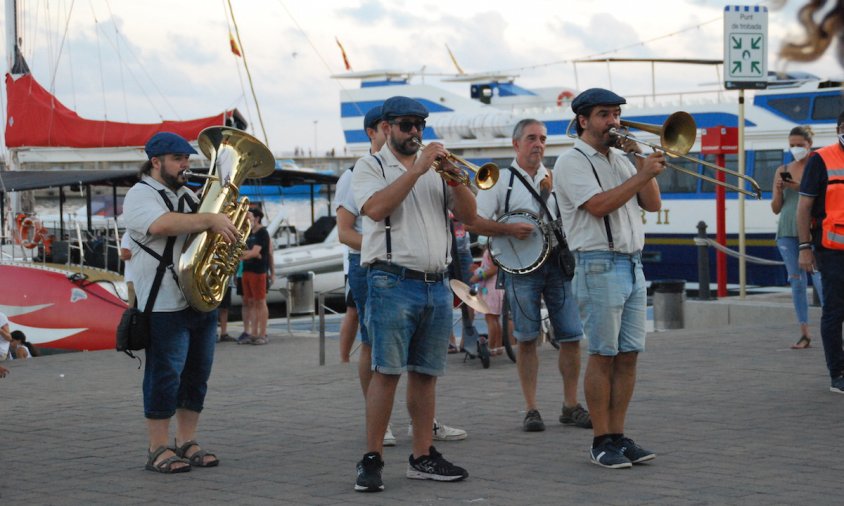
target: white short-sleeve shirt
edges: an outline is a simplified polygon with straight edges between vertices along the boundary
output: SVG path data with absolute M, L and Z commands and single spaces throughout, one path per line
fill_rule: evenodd
M 453 206 L 452 191 L 435 171 L 429 170 L 417 180 L 411 191 L 400 205 L 390 214 L 392 262 L 406 268 L 427 272 L 445 272 L 450 262 L 451 236 L 444 207 L 451 210 Z M 356 205 L 360 210 L 373 194 L 385 188 L 405 173 L 406 169 L 394 156 L 387 143 L 377 154 L 363 157 L 355 165 L 352 185 Z M 377 260 L 387 261 L 386 230 L 384 221 L 376 222 L 364 215 L 363 220 L 363 248 L 361 254 L 361 265 L 369 265 Z M 375 155 L 382 161 L 383 169 L 376 160 Z
M 554 185 L 558 195 L 561 212 L 568 234 L 569 247 L 575 251 L 609 251 L 609 244 L 604 219 L 595 216 L 580 207 L 595 195 L 619 186 L 637 173 L 635 167 L 621 150 L 611 148 L 606 157 L 579 138 L 575 141 L 574 148 L 567 151 L 558 158 L 554 168 Z M 644 245 L 644 229 L 638 200 L 634 197 L 618 209 L 608 215 L 615 251 L 629 254 L 641 251 Z

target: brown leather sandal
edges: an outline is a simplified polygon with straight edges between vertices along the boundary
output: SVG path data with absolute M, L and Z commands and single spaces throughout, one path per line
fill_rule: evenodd
M 174 464 L 180 463 L 189 464 L 188 460 L 181 457 L 176 450 L 165 446 L 160 446 L 155 450 L 149 452 L 145 469 L 150 471 L 167 474 L 171 474 L 187 472 L 191 470 L 191 465 L 186 465 L 179 467 L 173 467 Z M 156 461 L 162 454 L 169 450 L 177 454 L 157 462 Z
M 198 443 L 194 440 L 190 440 L 175 449 L 176 455 L 188 461 L 192 466 L 199 467 L 214 467 L 219 465 L 219 459 L 217 459 L 216 455 L 200 448 Z M 187 453 L 190 448 L 194 446 L 198 448 L 195 452 L 188 457 Z M 205 457 L 209 456 L 213 458 L 213 460 L 206 462 Z

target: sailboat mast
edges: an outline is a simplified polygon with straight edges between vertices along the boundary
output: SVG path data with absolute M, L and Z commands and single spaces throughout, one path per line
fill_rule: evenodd
M 6 37 L 7 61 L 7 72 L 11 72 L 14 65 L 17 45 L 17 0 L 6 0 L 5 3 Z

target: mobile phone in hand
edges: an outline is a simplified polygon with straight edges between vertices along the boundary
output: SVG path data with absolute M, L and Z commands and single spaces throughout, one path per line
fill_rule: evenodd
M 793 180 L 792 175 L 788 172 L 781 172 L 780 175 L 784 182 L 792 182 Z

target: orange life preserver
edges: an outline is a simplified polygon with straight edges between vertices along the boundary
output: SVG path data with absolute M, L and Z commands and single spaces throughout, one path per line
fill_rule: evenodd
M 558 107 L 562 107 L 565 103 L 569 102 L 574 98 L 574 94 L 571 91 L 565 90 L 558 95 L 556 103 Z
M 20 242 L 23 247 L 29 249 L 34 249 L 46 234 L 46 230 L 37 218 L 27 217 L 21 222 L 19 230 Z M 30 232 L 32 232 L 32 237 L 30 237 Z
M 15 218 L 15 224 L 17 232 L 17 236 L 15 238 L 15 243 L 20 245 L 21 240 L 22 222 L 26 219 L 27 215 L 24 213 L 18 213 Z

